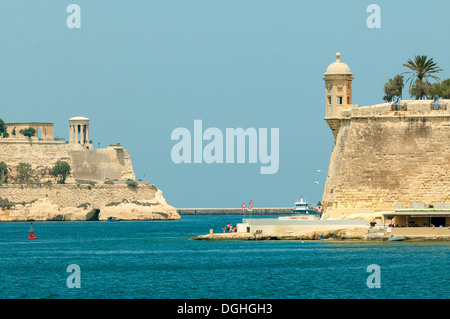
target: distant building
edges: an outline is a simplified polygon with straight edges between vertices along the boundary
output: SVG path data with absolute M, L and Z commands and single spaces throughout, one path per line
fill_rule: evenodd
M 54 137 L 54 124 L 33 122 L 25 123 L 5 123 L 9 137 L 0 139 L 0 160 L 6 163 L 14 176 L 15 167 L 21 162 L 30 163 L 36 174 L 35 179 L 42 181 L 53 178 L 49 173 L 54 164 L 59 160 L 67 161 L 72 166 L 72 175 L 67 182 L 84 181 L 104 182 L 106 180 L 136 180 L 133 170 L 129 151 L 124 149 L 121 145 L 115 144 L 103 149 L 94 149 L 90 135 L 89 119 L 84 117 L 71 117 L 69 121 L 69 142 Z M 36 132 L 34 136 L 29 139 L 19 132 L 27 128 L 33 128 Z
M 46 141 L 54 141 L 54 124 L 52 123 L 28 122 L 23 123 L 5 123 L 7 127 L 7 133 L 9 134 L 9 138 L 27 138 L 21 134 L 20 131 L 27 128 L 31 128 L 35 129 L 36 133 L 32 139 L 36 139 Z

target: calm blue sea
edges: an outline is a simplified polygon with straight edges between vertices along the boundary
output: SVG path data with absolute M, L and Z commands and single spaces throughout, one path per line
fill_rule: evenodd
M 229 222 L 235 224 L 241 221 L 241 216 L 183 216 L 180 221 L 122 222 L 57 222 L 33 223 L 38 240 L 27 240 L 29 223 L 0 223 L 0 298 L 195 298 L 258 298 L 294 299 L 315 298 L 449 298 L 450 286 L 449 266 L 450 242 L 341 242 L 319 241 L 195 241 L 187 239 L 197 235 L 208 233 L 211 227 L 218 233 Z M 71 263 L 80 266 L 81 288 L 67 288 L 67 278 L 72 274 L 66 271 Z M 380 267 L 380 288 L 368 288 L 366 282 L 369 274 L 366 267 L 374 263 Z

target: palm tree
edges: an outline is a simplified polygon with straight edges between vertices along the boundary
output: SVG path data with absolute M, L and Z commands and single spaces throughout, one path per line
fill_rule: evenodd
M 402 65 L 412 70 L 410 71 L 404 72 L 401 74 L 411 74 L 411 75 L 406 82 L 410 81 L 410 87 L 418 80 L 423 82 L 429 83 L 429 77 L 437 81 L 441 81 L 438 77 L 432 74 L 438 73 L 442 71 L 438 66 L 433 60 L 433 58 L 429 58 L 425 55 L 419 55 L 414 57 L 414 62 L 410 59 Z

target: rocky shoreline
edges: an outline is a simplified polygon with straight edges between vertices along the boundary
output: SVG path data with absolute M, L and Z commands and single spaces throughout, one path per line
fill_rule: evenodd
M 309 241 L 318 240 L 341 241 L 387 241 L 390 236 L 368 236 L 367 229 L 347 229 L 325 230 L 309 231 L 301 232 L 270 234 L 231 233 L 217 233 L 201 235 L 190 238 L 190 240 L 221 241 L 230 241 L 234 240 L 241 241 L 256 241 L 273 240 L 296 241 Z M 426 241 L 430 240 L 439 241 L 450 241 L 450 236 L 405 236 L 405 241 Z
M 110 217 L 115 217 L 119 220 L 179 220 L 180 216 L 175 208 L 167 203 L 163 196 L 161 191 L 152 185 L 142 184 L 135 189 L 131 189 L 124 185 L 96 185 L 91 187 L 72 185 L 57 185 L 50 187 L 23 187 L 17 186 L 1 187 L 0 192 L 0 222 L 53 221 L 105 221 Z
M 91 204 L 82 205 L 77 207 L 61 207 L 56 204 L 46 197 L 24 205 L 18 204 L 6 210 L 0 211 L 0 222 L 51 221 L 106 221 L 110 215 L 120 220 L 178 220 L 180 218 L 175 209 L 166 204 L 156 203 L 149 201 L 140 201 L 130 202 L 126 201 L 114 206 L 107 206 L 95 210 Z

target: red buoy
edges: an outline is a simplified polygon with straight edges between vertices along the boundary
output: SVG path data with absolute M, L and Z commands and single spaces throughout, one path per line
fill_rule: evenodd
M 37 239 L 37 237 L 36 237 L 33 229 L 31 225 L 30 233 L 29 231 L 29 237 L 26 239 Z

